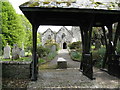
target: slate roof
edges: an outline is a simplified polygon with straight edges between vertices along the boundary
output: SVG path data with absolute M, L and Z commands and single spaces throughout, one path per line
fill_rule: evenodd
M 31 0 L 21 5 L 21 7 L 38 7 L 53 8 L 85 8 L 100 9 L 112 9 L 110 10 L 114 9 L 112 10 L 120 9 L 116 7 L 120 6 L 119 5 L 118 6 L 119 2 L 97 2 L 89 1 L 85 3 L 81 3 L 83 2 L 79 3 L 75 1 L 77 0 Z
M 42 34 L 43 36 L 46 32 L 47 34 L 48 29 L 49 30 L 54 34 L 56 34 L 49 28 L 44 32 Z
M 20 4 L 20 8 L 25 16 L 27 17 L 31 24 L 34 24 L 39 26 L 40 25 L 51 25 L 72 26 L 78 26 L 83 24 L 84 23 L 88 24 L 87 23 L 93 20 L 93 26 L 104 26 L 108 24 L 116 23 L 116 22 L 120 21 L 120 10 L 109 10 L 101 9 L 87 8 L 71 7 L 67 7 L 63 5 L 63 7 L 46 7 L 44 6 L 42 7 L 38 5 L 39 6 L 28 6 L 31 4 L 38 3 L 40 2 L 32 2 L 30 1 L 25 3 L 21 5 Z
M 73 38 L 73 34 L 70 32 L 72 31 L 70 31 L 64 26 L 60 28 L 60 30 L 55 34 L 57 35 L 62 29 L 63 27 Z

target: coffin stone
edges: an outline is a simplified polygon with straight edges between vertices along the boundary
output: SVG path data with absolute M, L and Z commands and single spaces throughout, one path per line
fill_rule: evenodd
M 58 58 L 57 63 L 58 68 L 61 69 L 66 69 L 67 67 L 67 61 L 63 58 Z

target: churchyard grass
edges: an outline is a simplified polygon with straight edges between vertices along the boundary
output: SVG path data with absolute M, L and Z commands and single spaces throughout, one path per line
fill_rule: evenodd
M 39 58 L 38 61 L 40 64 L 47 62 L 44 60 L 46 59 Z
M 22 57 L 16 60 L 12 59 L 2 59 L 2 61 L 31 61 L 32 60 L 31 57 Z

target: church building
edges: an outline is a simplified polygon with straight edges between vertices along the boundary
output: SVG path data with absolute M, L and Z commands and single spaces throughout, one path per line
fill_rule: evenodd
M 80 28 L 75 26 L 72 27 L 71 30 L 69 30 L 64 26 L 60 28 L 58 32 L 56 32 L 52 31 L 49 27 L 43 34 L 42 32 L 42 45 L 44 45 L 45 44 L 47 40 L 53 40 L 59 45 L 61 49 L 67 49 L 68 45 L 69 44 L 73 42 L 81 41 L 81 39 Z

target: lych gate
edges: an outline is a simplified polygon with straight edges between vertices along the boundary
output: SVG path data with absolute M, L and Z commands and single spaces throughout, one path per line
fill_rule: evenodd
M 80 26 L 81 29 L 82 43 L 83 50 L 82 55 L 82 60 L 80 68 L 81 69 L 83 70 L 83 74 L 90 78 L 91 79 L 93 79 L 93 63 L 91 49 L 91 39 L 92 27 L 102 27 L 103 32 L 104 34 L 106 46 L 106 51 L 103 63 L 103 69 L 105 66 L 106 62 L 108 62 L 108 72 L 111 74 L 115 73 L 120 75 L 119 70 L 120 66 L 118 64 L 119 62 L 118 57 L 119 59 L 119 55 L 116 54 L 116 47 L 118 39 L 120 35 L 120 11 L 116 10 L 107 10 L 93 9 L 89 9 L 71 8 L 52 8 L 46 7 L 48 8 L 40 7 L 31 7 L 25 6 L 24 4 L 20 6 L 20 8 L 24 14 L 28 19 L 31 23 L 33 28 L 33 57 L 32 70 L 32 74 L 31 79 L 33 80 L 37 80 L 37 71 L 38 73 L 37 66 L 37 54 L 36 56 L 37 48 L 36 41 L 37 43 L 37 30 L 40 24 L 41 25 L 53 25 L 72 26 Z M 117 28 L 116 31 L 115 37 L 113 40 L 112 24 L 118 22 Z M 104 25 L 105 26 L 108 28 L 108 38 L 106 37 Z M 115 71 L 116 70 L 118 71 Z

